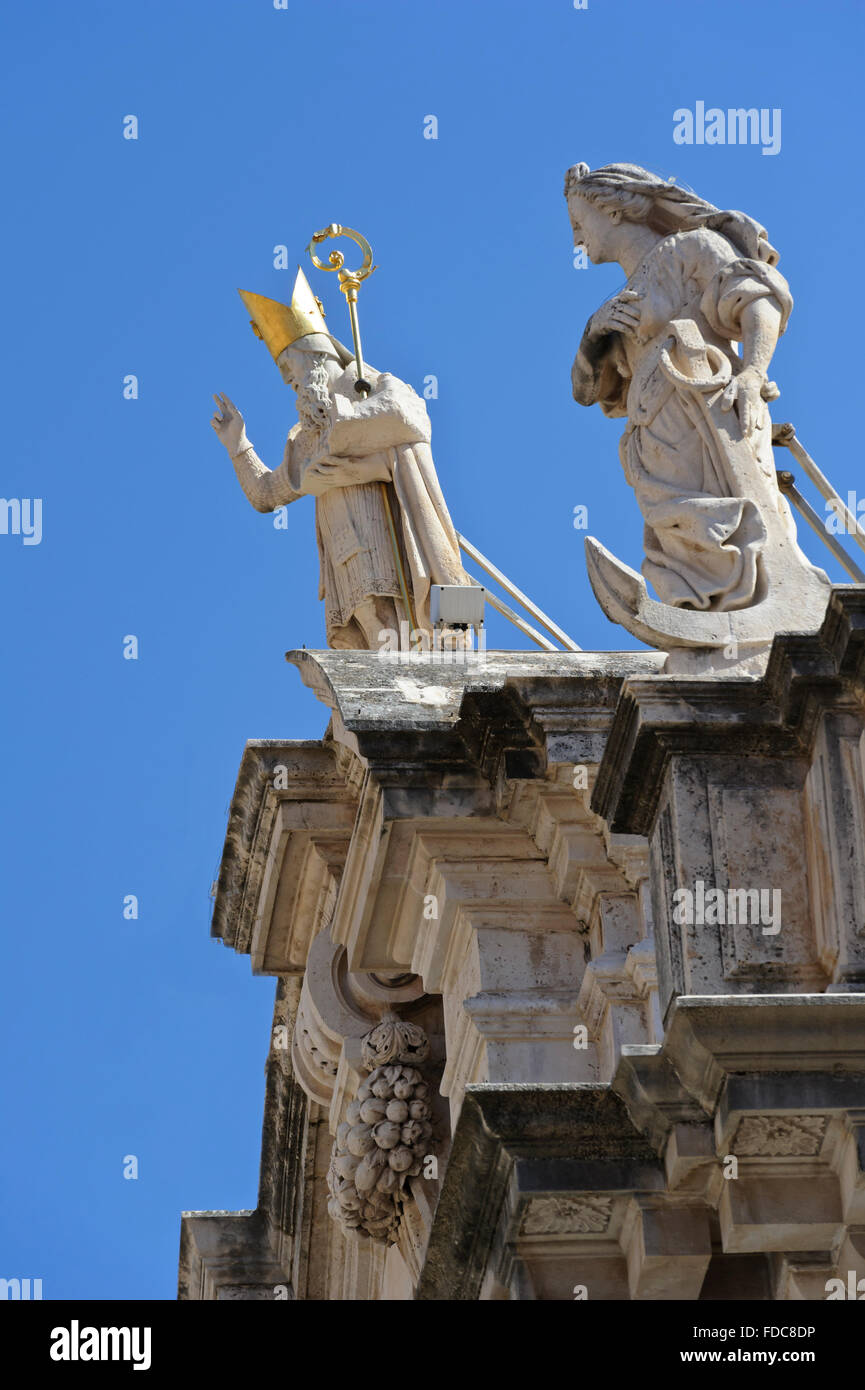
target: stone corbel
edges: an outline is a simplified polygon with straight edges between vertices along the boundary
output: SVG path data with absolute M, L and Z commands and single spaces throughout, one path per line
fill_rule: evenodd
M 636 1300 L 698 1300 L 712 1254 L 712 1243 L 708 1208 L 702 1203 L 673 1203 L 666 1197 L 641 1195 L 630 1200 L 622 1225 L 620 1240 L 627 1262 L 630 1297 Z
M 611 1087 L 622 1097 L 632 1121 L 663 1160 L 668 1191 L 700 1197 L 711 1206 L 716 1202 L 722 1181 L 711 1122 L 703 1110 L 684 1089 L 675 1071 L 659 1046 L 624 1046 Z
M 843 1127 L 832 1162 L 832 1167 L 838 1174 L 845 1220 L 852 1226 L 865 1227 L 865 1108 L 851 1108 L 845 1114 Z
M 622 1046 L 643 1044 L 659 1034 L 656 1001 L 657 978 L 653 942 L 643 937 L 644 926 L 639 895 L 627 887 L 618 870 L 611 867 L 604 871 L 591 869 L 581 873 L 576 911 L 588 924 L 587 946 L 588 956 L 579 996 L 579 1009 L 586 1021 L 590 1036 L 597 1040 L 602 1064 L 602 1076 L 613 1076 Z
M 362 1040 L 388 1009 L 416 1002 L 425 994 L 422 982 L 414 975 L 386 976 L 348 971 L 344 947 L 333 942 L 329 932 L 319 932 L 310 948 L 292 1040 L 292 1060 L 296 1078 L 308 1096 L 331 1113 L 331 1131 L 335 1130 L 346 1093 L 354 1095 L 363 1078 Z

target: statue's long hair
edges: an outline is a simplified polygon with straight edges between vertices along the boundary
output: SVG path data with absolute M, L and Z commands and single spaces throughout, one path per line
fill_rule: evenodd
M 604 212 L 620 211 L 626 221 L 645 224 L 662 235 L 708 227 L 726 237 L 741 255 L 775 266 L 780 255 L 769 242 L 766 230 L 750 217 L 738 211 L 724 211 L 705 201 L 690 190 L 680 186 L 672 179 L 665 180 L 639 166 L 624 163 L 607 165 L 592 172 L 586 163 L 578 163 L 568 169 L 565 179 L 565 198 L 575 193 Z

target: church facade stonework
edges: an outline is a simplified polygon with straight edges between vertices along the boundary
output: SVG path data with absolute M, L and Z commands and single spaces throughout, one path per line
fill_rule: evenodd
M 481 664 L 411 653 L 410 667 L 389 665 L 364 637 L 374 582 L 329 620 L 329 651 L 290 651 L 287 658 L 330 716 L 321 740 L 253 740 L 246 746 L 230 811 L 211 932 L 279 984 L 268 1057 L 259 1199 L 254 1212 L 186 1212 L 181 1220 L 180 1299 L 395 1300 L 780 1301 L 833 1298 L 865 1279 L 865 584 L 833 585 L 800 551 L 791 514 L 775 479 L 767 368 L 793 302 L 764 229 L 630 165 L 574 166 L 565 184 L 573 231 L 592 261 L 619 260 L 629 286 L 588 320 L 573 368 L 574 396 L 626 421 L 620 457 L 646 524 L 642 575 L 590 539 L 589 574 L 602 607 L 650 651 L 489 651 Z M 403 556 L 423 623 L 430 582 L 465 583 L 449 517 L 435 479 L 422 407 L 401 381 L 376 374 L 367 400 L 350 401 L 351 367 L 337 344 L 312 447 L 286 455 L 286 488 L 331 468 L 349 492 L 359 448 L 365 485 L 392 488 Z M 271 486 L 227 397 L 214 422 L 249 496 Z M 327 359 L 329 341 L 311 315 L 291 330 Z M 390 571 L 381 594 L 400 620 L 401 589 Z M 363 573 L 390 564 L 384 542 Z M 268 344 L 290 378 L 291 369 L 280 339 Z
M 183 1220 L 180 1297 L 335 1299 L 787 1299 L 825 1297 L 827 1281 L 865 1275 L 865 590 L 836 587 L 818 634 L 778 636 L 760 681 L 661 675 L 662 653 L 491 654 L 483 670 L 435 668 L 436 703 L 424 702 L 423 658 L 417 658 L 411 700 L 374 653 L 293 653 L 302 677 L 334 714 L 322 741 L 249 743 L 232 805 L 214 916 L 214 934 L 280 982 L 269 1059 L 259 1208 L 254 1213 L 188 1213 Z M 361 1236 L 331 1216 L 334 1163 L 354 1128 L 362 1145 L 380 1124 L 379 1137 L 406 1151 L 398 1219 Z M 699 877 L 718 889 L 781 886 L 780 931 L 753 920 L 673 922 L 672 893 Z M 398 1061 L 369 1112 L 369 1036 L 387 1013 L 410 1025 L 424 1060 Z M 404 1132 L 414 1102 L 420 1129 Z

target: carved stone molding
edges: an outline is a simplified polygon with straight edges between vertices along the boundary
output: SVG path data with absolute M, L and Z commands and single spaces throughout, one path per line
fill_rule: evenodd
M 335 1078 L 338 1070 L 338 1062 L 327 1057 L 314 1041 L 307 1026 L 301 1026 L 298 1030 L 299 1044 L 311 1060 L 313 1065 L 319 1068 L 326 1077 Z
M 582 1195 L 534 1197 L 525 1207 L 519 1233 L 525 1236 L 559 1234 L 600 1234 L 608 1229 L 612 1214 L 613 1198 L 589 1193 Z
M 422 1028 L 417 1025 L 399 1019 L 395 1014 L 390 1013 L 362 1039 L 362 1054 L 364 1065 L 371 1070 L 383 1067 L 390 1063 L 397 1061 L 404 1063 L 420 1063 L 427 1059 L 429 1052 L 429 1042 Z
M 733 1144 L 733 1152 L 738 1156 L 814 1156 L 819 1152 L 827 1127 L 827 1116 L 805 1114 L 790 1116 L 768 1115 L 744 1116 L 740 1122 Z
M 348 971 L 343 947 L 334 943 L 328 931 L 321 931 L 310 946 L 306 972 L 300 992 L 300 1002 L 292 1042 L 292 1058 L 297 1079 L 311 1100 L 338 1113 L 343 1085 L 354 1091 L 359 1075 L 354 1071 L 355 1053 L 375 1022 L 389 1005 L 414 1002 L 423 992 L 422 983 L 412 975 L 395 976 L 391 981 Z M 340 1062 L 344 1059 L 349 1074 L 341 1079 Z M 410 1030 L 414 1025 L 402 1024 Z
M 420 1175 L 432 1133 L 429 1085 L 414 1062 L 426 1059 L 430 1046 L 424 1030 L 389 1013 L 362 1039 L 361 1054 L 370 1074 L 347 1109 L 346 1118 L 338 1127 L 328 1177 L 328 1212 L 348 1234 L 392 1245 L 397 1240 L 404 1202 L 408 1199 L 407 1180 Z

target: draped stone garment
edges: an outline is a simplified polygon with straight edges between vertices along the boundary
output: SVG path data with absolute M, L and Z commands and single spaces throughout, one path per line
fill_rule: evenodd
M 356 609 L 370 596 L 389 596 L 399 599 L 401 592 L 380 485 L 361 484 L 354 486 L 334 488 L 316 499 L 316 530 L 320 563 L 319 598 L 324 599 L 328 642 L 333 644 L 334 630 L 349 625 Z
M 374 390 L 365 401 L 353 393 L 353 366 L 333 387 L 333 423 L 313 448 L 298 426 L 290 433 L 285 462 L 295 495 L 316 494 L 316 528 L 320 562 L 319 597 L 325 600 L 327 637 L 332 646 L 337 630 L 348 625 L 357 606 L 370 596 L 400 597 L 401 593 L 380 483 L 386 484 L 404 569 L 412 593 L 418 625 L 430 629 L 429 594 L 431 583 L 465 585 L 470 582 L 462 567 L 456 534 L 435 471 L 430 445 L 430 424 L 425 405 L 410 386 L 389 374 L 366 371 Z
M 693 400 L 661 368 L 660 357 L 673 320 L 694 320 L 705 343 L 722 349 L 737 374 L 743 365 L 732 345 L 743 337 L 742 314 L 749 303 L 768 296 L 780 311 L 782 333 L 793 305 L 787 283 L 777 270 L 762 261 L 742 257 L 726 237 L 706 228 L 670 235 L 653 249 L 626 284 L 637 293 L 641 317 L 636 337 L 614 333 L 592 344 L 584 336 L 574 369 L 575 394 L 582 404 L 599 403 L 607 416 L 629 418 L 620 446 L 620 458 L 627 480 L 634 489 L 645 523 L 643 576 L 664 602 L 677 606 L 725 611 L 744 607 L 760 599 L 760 554 L 766 529 L 754 501 L 746 496 L 731 496 L 722 443 L 695 414 Z M 748 442 L 757 468 L 774 479 L 770 421 L 767 410 Z M 795 526 L 784 498 L 777 492 L 777 508 L 795 545 Z

